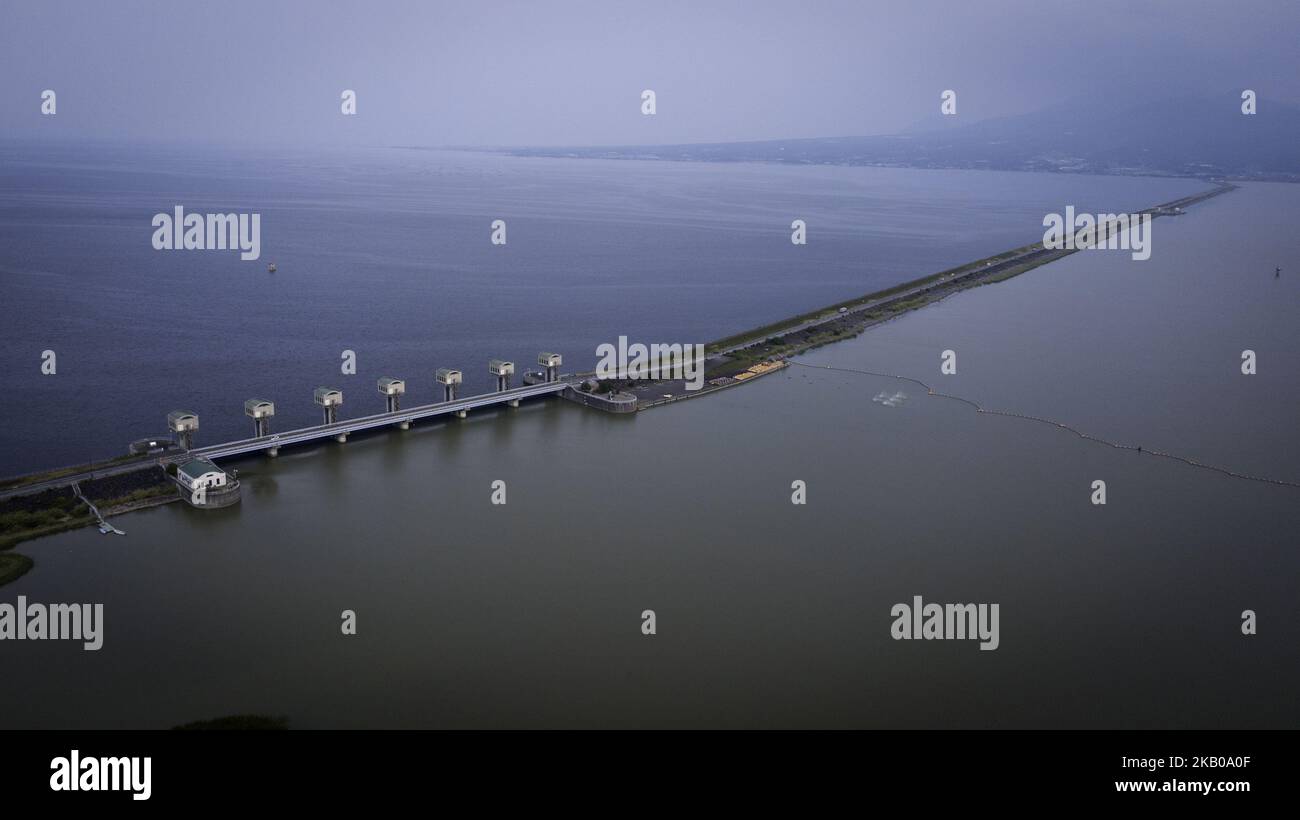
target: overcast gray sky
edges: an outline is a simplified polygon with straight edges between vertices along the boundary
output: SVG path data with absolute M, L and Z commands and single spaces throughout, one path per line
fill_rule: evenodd
M 942 89 L 958 91 L 958 116 L 969 120 L 1033 110 L 1083 92 L 1129 98 L 1253 88 L 1261 97 L 1300 103 L 1300 4 L 1291 0 L 1092 0 L 1083 4 L 1038 0 L 732 1 L 453 2 L 253 2 L 1 0 L 0 5 L 0 129 L 8 136 L 53 135 L 222 142 L 525 145 L 660 143 L 875 134 L 895 131 L 937 111 Z M 344 118 L 338 109 L 343 88 L 357 91 L 358 115 Z M 647 87 L 658 93 L 658 114 L 640 115 L 640 92 Z M 40 116 L 40 92 L 57 91 L 57 116 Z

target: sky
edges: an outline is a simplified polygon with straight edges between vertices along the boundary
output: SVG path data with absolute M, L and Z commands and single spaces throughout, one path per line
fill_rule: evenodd
M 525 146 L 681 143 L 894 133 L 937 114 L 942 91 L 954 89 L 962 122 L 1032 111 L 1084 94 L 1113 95 L 1131 102 L 1157 96 L 1254 91 L 1262 98 L 1300 104 L 1300 4 L 1291 0 L 1094 0 L 1084 5 L 1033 0 L 830 0 L 515 2 L 388 2 L 61 0 L 0 0 L 0 138 L 89 138 L 216 143 Z M 55 116 L 41 115 L 41 93 L 49 88 L 58 94 Z M 345 88 L 356 92 L 356 116 L 339 111 Z M 656 92 L 655 116 L 640 113 L 644 89 Z

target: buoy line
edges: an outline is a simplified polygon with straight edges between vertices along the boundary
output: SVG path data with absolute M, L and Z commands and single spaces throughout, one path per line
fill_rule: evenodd
M 1071 432 L 1083 439 L 1121 450 L 1134 451 L 1180 462 L 1190 466 L 1216 472 L 1234 478 L 1300 489 L 1300 482 L 1245 474 L 1226 468 L 1201 462 L 1191 458 L 1163 451 L 1147 449 L 1140 446 L 1118 443 L 1095 436 L 1058 421 L 1014 412 L 986 408 L 968 398 L 939 392 L 921 380 L 912 377 L 895 374 L 825 365 L 814 365 L 787 359 L 789 364 L 815 369 L 852 373 L 911 382 L 925 389 L 928 395 L 960 402 L 971 406 L 979 413 L 1002 416 L 1041 423 Z

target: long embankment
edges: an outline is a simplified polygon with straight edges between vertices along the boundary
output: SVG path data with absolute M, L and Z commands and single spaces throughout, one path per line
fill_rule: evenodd
M 706 346 L 705 386 L 697 391 L 686 390 L 682 382 L 601 382 L 602 388 L 631 390 L 637 397 L 638 409 L 705 395 L 775 372 L 785 367 L 785 359 L 800 352 L 856 336 L 867 329 L 971 287 L 1003 281 L 1087 247 L 1079 233 L 1071 248 L 1056 250 L 1035 243 L 720 339 Z M 159 461 L 149 456 L 126 456 L 97 464 L 64 468 L 0 481 L 0 552 L 22 541 L 96 522 L 89 498 L 98 500 L 105 516 L 178 499 Z M 1214 188 L 1138 212 L 1155 218 L 1181 214 L 1185 208 L 1236 188 L 1222 182 Z M 0 584 L 17 577 L 32 566 L 24 556 L 0 554 Z M 1117 222 L 1099 227 L 1097 243 L 1119 233 Z M 80 479 L 85 498 L 68 487 Z
M 706 388 L 680 397 L 694 397 L 731 384 L 727 378 L 747 372 L 762 362 L 779 361 L 806 350 L 857 336 L 866 329 L 969 288 L 1003 281 L 1076 252 L 1089 244 L 1081 231 L 1070 248 L 1049 249 L 1040 244 L 1027 245 L 875 292 L 723 338 L 707 345 Z M 1138 215 L 1149 214 L 1152 219 L 1181 214 L 1188 207 L 1235 189 L 1234 185 L 1222 183 L 1209 190 L 1140 211 Z M 1096 243 L 1104 242 L 1121 231 L 1118 223 L 1109 223 L 1097 234 Z

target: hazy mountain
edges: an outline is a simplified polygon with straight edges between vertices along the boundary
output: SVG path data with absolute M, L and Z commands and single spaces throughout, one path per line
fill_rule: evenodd
M 1242 115 L 1240 98 L 1232 92 L 1220 96 L 1158 99 L 1138 104 L 1113 105 L 1099 92 L 1097 96 L 1057 105 L 1033 113 L 961 124 L 959 119 L 934 117 L 895 135 L 679 145 L 510 149 L 520 155 L 663 159 L 691 161 L 764 161 L 806 164 L 884 165 L 1194 176 L 1222 176 L 1300 180 L 1300 108 L 1260 99 L 1254 115 Z

